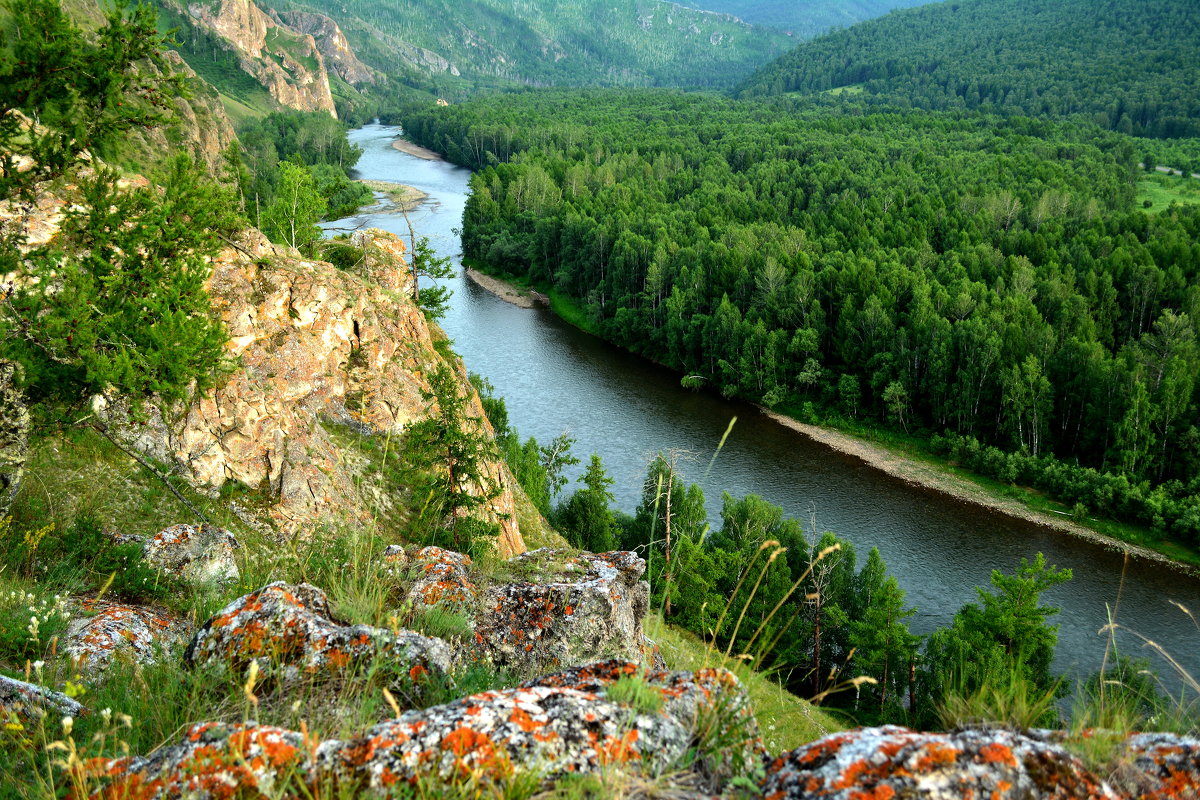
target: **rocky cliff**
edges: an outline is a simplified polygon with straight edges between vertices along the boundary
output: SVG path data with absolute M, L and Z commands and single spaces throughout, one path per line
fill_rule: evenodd
M 458 358 L 435 342 L 445 335 L 430 326 L 411 298 L 413 275 L 406 262 L 404 243 L 392 234 L 377 230 L 358 232 L 351 242 L 365 253 L 354 273 L 273 245 L 253 228 L 215 258 L 209 284 L 214 310 L 223 320 L 231 337 L 226 348 L 237 366 L 223 384 L 187 407 L 164 413 L 151 407 L 135 422 L 120 397 L 95 397 L 94 410 L 124 444 L 186 476 L 192 484 L 215 493 L 232 481 L 257 491 L 262 520 L 284 536 L 326 525 L 361 524 L 398 511 L 394 498 L 398 487 L 373 466 L 360 443 L 374 436 L 397 447 L 406 428 L 435 410 L 426 398 L 431 388 L 426 376 L 444 361 L 452 367 L 467 403 L 467 414 L 492 435 L 482 404 Z M 54 240 L 68 203 L 79 201 L 69 183 L 55 192 L 43 191 L 34 203 L 0 202 L 0 223 L 23 233 L 29 246 Z M 501 526 L 500 553 L 508 556 L 525 550 L 517 519 L 511 474 L 501 460 L 484 462 L 482 478 L 500 490 L 478 513 Z
M 188 3 L 183 10 L 191 23 L 213 34 L 237 53 L 240 67 L 266 88 L 272 97 L 284 107 L 306 111 L 321 111 L 336 115 L 323 56 L 312 36 L 295 31 L 273 18 L 249 0 L 213 0 Z
M 327 68 L 348 83 L 355 85 L 374 83 L 382 77 L 376 71 L 361 62 L 352 50 L 343 32 L 334 20 L 321 14 L 301 11 L 288 11 L 277 15 L 281 21 L 293 30 L 303 35 L 312 36 L 323 57 Z
M 412 274 L 405 263 L 403 243 L 392 234 L 375 230 L 357 233 L 354 242 L 368 254 L 357 274 L 281 251 L 256 231 L 248 231 L 240 243 L 226 249 L 214 263 L 210 284 L 214 308 L 225 322 L 231 338 L 227 349 L 240 365 L 224 384 L 196 402 L 172 423 L 156 413 L 147 424 L 124 424 L 120 406 L 98 398 L 96 410 L 118 424 L 122 436 L 141 451 L 176 466 L 195 485 L 218 490 L 231 480 L 258 489 L 269 499 L 268 514 L 274 528 L 289 535 L 319 523 L 363 523 L 390 509 L 392 487 L 363 478 L 364 460 L 345 440 L 359 434 L 398 438 L 409 425 L 430 413 L 427 376 L 444 357 L 433 344 L 436 335 L 411 299 Z M 486 519 L 501 524 L 500 552 L 511 555 L 524 549 L 516 518 L 511 478 L 501 461 L 485 464 L 486 477 L 502 489 L 483 512 Z M 457 357 L 451 360 L 473 415 L 487 425 L 482 406 Z
M 177 52 L 169 50 L 163 53 L 172 70 L 185 76 L 189 90 L 188 96 L 178 96 L 173 99 L 174 120 L 162 127 L 139 129 L 131 132 L 129 143 L 134 160 L 141 164 L 155 164 L 182 149 L 190 153 L 195 160 L 204 165 L 210 175 L 220 177 L 224 169 L 222 154 L 236 139 L 233 126 L 216 91 L 199 77 Z

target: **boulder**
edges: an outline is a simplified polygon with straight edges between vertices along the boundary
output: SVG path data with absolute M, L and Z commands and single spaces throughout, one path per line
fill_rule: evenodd
M 476 643 L 497 663 L 531 675 L 547 669 L 567 667 L 605 658 L 641 661 L 646 657 L 646 644 L 642 623 L 649 606 L 649 585 L 640 579 L 646 568 L 645 561 L 629 551 L 598 554 L 543 549 L 520 555 L 507 563 L 513 573 L 524 576 L 524 581 L 489 588 L 483 599 L 483 610 L 476 622 Z
M 35 684 L 0 675 L 0 720 L 6 721 L 13 717 L 20 721 L 27 721 L 51 714 L 61 716 L 79 716 L 86 713 L 86 709 L 79 703 L 66 695 Z
M 469 573 L 473 561 L 467 555 L 433 546 L 419 548 L 406 559 L 411 573 L 416 572 L 416 578 L 408 590 L 405 601 L 414 609 L 437 606 L 456 613 L 474 614 L 481 594 Z
M 833 734 L 780 756 L 770 763 L 760 791 L 765 800 L 797 800 L 918 797 L 928 800 L 958 800 L 965 797 L 1022 800 L 1046 798 L 1115 798 L 1119 796 L 1102 780 L 1087 770 L 1080 760 L 1056 744 L 1009 730 L 971 729 L 947 733 L 919 733 L 895 725 Z
M 377 657 L 386 659 L 399 672 L 415 681 L 432 672 L 445 673 L 450 669 L 450 649 L 444 641 L 405 630 L 394 632 L 365 625 L 344 625 L 333 618 L 325 592 L 308 584 L 291 585 L 278 581 L 232 602 L 201 626 L 185 650 L 185 661 L 191 666 L 220 663 L 239 673 L 253 661 L 286 681 L 305 675 L 335 675 L 370 664 Z
M 236 582 L 239 577 L 239 570 L 233 555 L 238 543 L 229 531 L 206 524 L 201 525 L 177 524 L 163 530 L 148 539 L 143 548 L 143 557 L 149 564 L 162 571 L 196 586 L 213 585 L 223 585 Z
M 374 726 L 353 739 L 318 742 L 291 731 L 248 723 L 241 725 L 204 724 L 193 727 L 177 745 L 161 749 L 149 757 L 117 759 L 96 765 L 109 783 L 97 791 L 96 797 L 168 798 L 185 794 L 194 800 L 231 796 L 254 797 L 285 795 L 284 780 L 295 782 L 286 788 L 303 797 L 303 784 L 340 797 L 393 790 L 403 783 L 425 775 L 451 781 L 469 776 L 485 782 L 527 772 L 549 781 L 568 774 L 587 774 L 617 767 L 652 775 L 691 764 L 685 757 L 696 736 L 703 703 L 712 703 L 722 687 L 731 688 L 743 702 L 745 696 L 733 675 L 716 670 L 647 678 L 668 700 L 660 711 L 640 710 L 568 684 L 577 679 L 589 686 L 639 671 L 637 665 L 613 663 L 588 671 L 546 677 L 541 684 L 476 694 L 442 706 L 407 712 L 395 719 Z M 697 687 L 695 692 L 679 691 L 682 686 Z
M 309 796 L 298 791 L 286 792 L 289 780 L 295 786 L 303 786 L 306 776 L 308 747 L 301 733 L 254 723 L 234 724 L 208 722 L 191 726 L 178 744 L 160 748 L 149 755 L 97 761 L 108 782 L 89 796 L 97 800 L 111 798 L 126 800 L 162 800 L 187 797 L 191 800 L 213 800 L 236 797 L 246 800 Z
M 1200 739 L 1167 733 L 1143 733 L 1128 737 L 1117 759 L 1118 766 L 1114 780 L 1133 797 L 1150 799 L 1187 798 L 1200 798 Z
M 85 600 L 80 603 L 80 609 L 84 614 L 71 620 L 65 634 L 63 651 L 84 671 L 95 674 L 105 672 L 114 657 L 125 656 L 140 664 L 153 663 L 160 649 L 180 642 L 186 634 L 186 624 L 173 615 L 147 607 L 93 600 Z

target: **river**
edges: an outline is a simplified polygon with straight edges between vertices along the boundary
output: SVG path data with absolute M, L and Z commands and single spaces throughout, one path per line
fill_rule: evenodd
M 592 451 L 600 454 L 611 477 L 618 507 L 629 513 L 638 503 L 647 462 L 658 449 L 685 452 L 680 471 L 690 480 L 703 483 L 711 519 L 718 525 L 722 490 L 737 496 L 754 493 L 784 508 L 786 514 L 853 542 L 861 564 L 870 548 L 876 546 L 918 612 L 909 625 L 920 635 L 948 622 L 961 604 L 976 599 L 975 585 L 987 585 L 992 569 L 1011 571 L 1024 558 L 1043 552 L 1050 563 L 1073 570 L 1074 579 L 1045 593 L 1043 601 L 1062 609 L 1055 619 L 1061 627 L 1055 668 L 1077 676 L 1095 670 L 1103 659 L 1106 638 L 1098 633 L 1120 593 L 1118 622 L 1160 644 L 1200 677 L 1200 631 L 1171 601 L 1200 612 L 1200 582 L 1157 564 L 1123 561 L 1123 556 L 1095 545 L 901 483 L 770 421 L 750 405 L 681 389 L 677 375 L 576 330 L 543 308 L 523 309 L 504 302 L 471 283 L 460 271 L 450 284 L 455 294 L 442 324 L 470 370 L 485 376 L 507 402 L 510 418 L 522 436 L 534 436 L 544 444 L 565 430 L 578 440 L 574 451 L 584 462 Z M 351 132 L 350 139 L 365 149 L 357 170 L 361 178 L 409 183 L 430 195 L 426 202 L 408 216 L 419 235 L 428 236 L 439 253 L 459 263 L 459 228 L 468 192 L 469 171 L 444 162 L 418 159 L 390 147 L 398 128 L 373 124 Z M 367 213 L 326 225 L 330 228 L 377 227 L 408 236 L 402 215 Z M 705 479 L 708 464 L 732 417 L 737 424 Z M 1122 653 L 1141 656 L 1140 640 L 1121 633 Z M 1162 660 L 1151 659 L 1173 686 Z

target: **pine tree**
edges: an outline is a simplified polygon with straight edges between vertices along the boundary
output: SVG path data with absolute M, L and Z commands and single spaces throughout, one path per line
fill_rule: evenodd
M 57 240 L 29 251 L 20 266 L 26 278 L 5 304 L 5 322 L 12 332 L 3 349 L 27 365 L 32 392 L 40 401 L 53 398 L 70 404 L 89 394 L 113 390 L 137 403 L 155 395 L 168 405 L 212 386 L 223 368 L 226 334 L 222 323 L 213 317 L 205 284 L 210 271 L 209 260 L 221 248 L 219 233 L 237 228 L 226 192 L 208 181 L 186 154 L 174 158 L 159 179 L 163 189 L 150 187 L 128 190 L 117 187 L 118 173 L 102 168 L 81 184 L 81 202 L 68 208 Z
M 477 552 L 486 547 L 485 539 L 499 534 L 498 526 L 480 521 L 471 514 L 499 495 L 500 487 L 486 472 L 486 462 L 500 458 L 497 448 L 479 418 L 469 414 L 468 398 L 461 390 L 456 376 L 450 367 L 440 362 L 427 378 L 431 389 L 421 393 L 430 406 L 428 418 L 410 426 L 406 434 L 405 450 L 409 467 L 409 484 L 417 510 L 413 534 L 420 541 L 468 553 Z
M 599 455 L 593 453 L 584 474 L 579 480 L 583 488 L 576 490 L 560 508 L 557 519 L 573 546 L 594 552 L 604 552 L 616 549 L 619 542 L 620 529 L 608 504 L 615 498 L 608 488 L 615 482 L 606 473 Z

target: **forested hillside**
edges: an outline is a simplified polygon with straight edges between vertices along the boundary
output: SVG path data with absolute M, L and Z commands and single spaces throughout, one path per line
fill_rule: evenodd
M 933 436 L 963 462 L 1002 479 L 1037 485 L 1083 510 L 1148 523 L 1193 544 L 1200 540 L 1200 431 L 1195 403 L 1200 311 L 1200 212 L 1178 207 L 1153 217 L 1133 208 L 1137 159 L 1131 139 L 1091 125 L 940 113 L 844 114 L 796 103 L 759 104 L 685 95 L 614 92 L 538 94 L 413 113 L 407 127 L 416 139 L 479 171 L 464 220 L 464 252 L 490 268 L 529 277 L 574 299 L 603 336 L 730 394 L 754 398 L 808 417 L 822 406 L 848 418 L 868 417 Z
M 684 0 L 683 5 L 734 15 L 750 23 L 782 29 L 799 38 L 809 38 L 835 27 L 842 27 L 883 15 L 896 8 L 904 8 L 923 4 L 929 0 Z
M 899 12 L 803 44 L 745 82 L 738 91 L 744 97 L 790 93 L 815 94 L 846 87 L 868 99 L 930 109 L 971 109 L 1033 116 L 1082 114 L 1103 127 L 1141 136 L 1180 137 L 1200 135 L 1200 98 L 1194 90 L 1200 82 L 1200 5 L 1188 0 L 957 0 Z
M 755 27 L 725 15 L 704 12 L 657 0 L 618 0 L 578 2 L 555 0 L 533 4 L 516 0 L 337 0 L 310 0 L 306 3 L 276 0 L 269 4 L 278 9 L 309 8 L 332 17 L 342 25 L 354 46 L 364 43 L 363 52 L 369 56 L 373 49 L 365 39 L 372 28 L 398 41 L 416 45 L 449 60 L 470 84 L 505 82 L 545 86 L 639 86 L 728 87 L 789 48 L 791 40 L 781 31 Z

